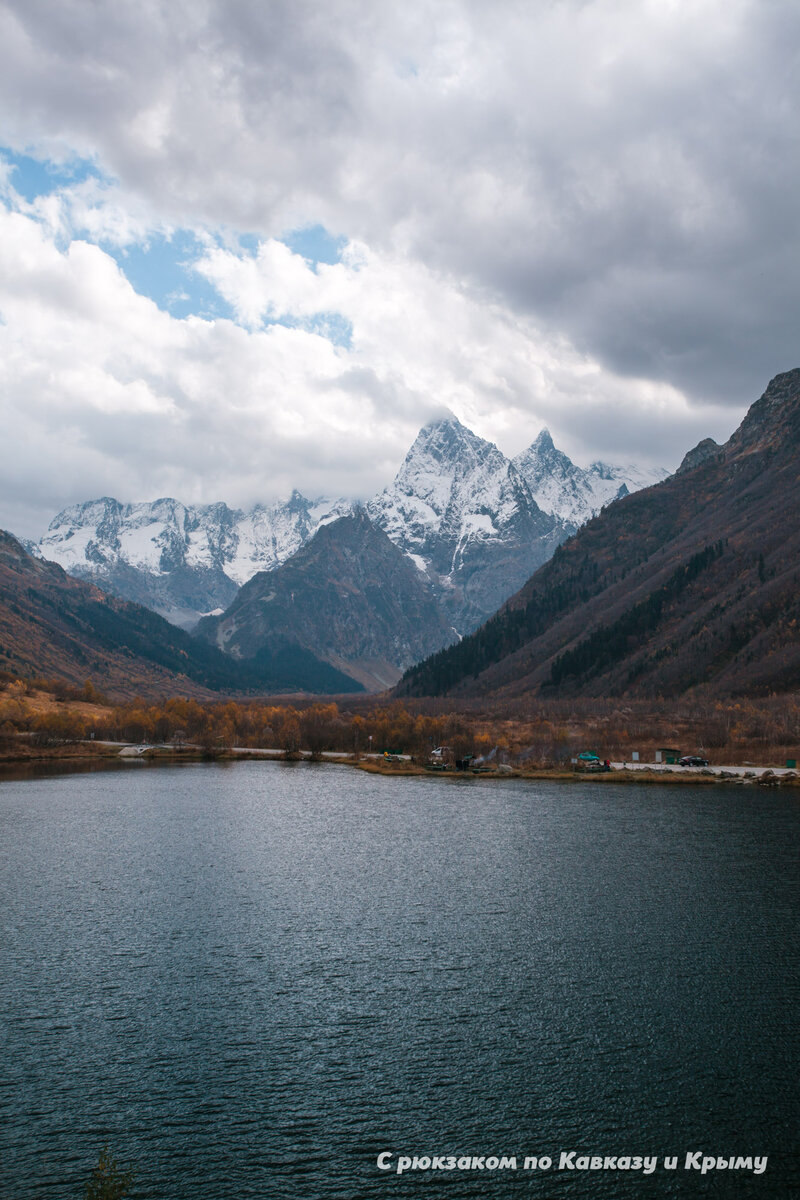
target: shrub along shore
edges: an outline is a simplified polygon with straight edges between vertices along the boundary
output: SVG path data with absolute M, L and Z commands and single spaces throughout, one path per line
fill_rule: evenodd
M 136 756 L 162 762 L 278 757 L 347 762 L 363 770 L 402 775 L 426 772 L 435 749 L 445 748 L 435 762 L 451 764 L 444 777 L 462 775 L 451 766 L 472 756 L 468 767 L 491 777 L 586 779 L 640 782 L 716 782 L 720 776 L 698 770 L 688 772 L 615 770 L 608 773 L 575 770 L 574 759 L 587 751 L 610 761 L 630 763 L 636 753 L 641 765 L 655 762 L 657 755 L 699 754 L 713 764 L 783 768 L 800 758 L 800 695 L 749 699 L 711 700 L 702 697 L 632 702 L 622 698 L 492 703 L 432 700 L 398 701 L 384 696 L 323 700 L 307 697 L 230 700 L 204 704 L 178 696 L 157 702 L 112 703 L 88 681 L 79 689 L 56 681 L 28 680 L 0 676 L 0 762 L 110 760 L 119 756 L 122 744 L 137 747 Z

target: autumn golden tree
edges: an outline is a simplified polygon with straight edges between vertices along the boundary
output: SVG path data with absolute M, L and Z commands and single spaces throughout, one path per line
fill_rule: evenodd
M 85 1188 L 85 1200 L 122 1200 L 130 1195 L 135 1173 L 129 1168 L 123 1168 L 114 1157 L 106 1145 L 99 1153 L 98 1161 Z

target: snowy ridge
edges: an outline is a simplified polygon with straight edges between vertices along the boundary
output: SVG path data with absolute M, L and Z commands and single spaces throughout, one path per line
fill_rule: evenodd
M 598 514 L 605 505 L 618 498 L 659 482 L 668 476 L 668 472 L 660 468 L 646 468 L 631 464 L 617 467 L 597 460 L 585 469 L 574 464 L 566 454 L 556 448 L 548 430 L 544 429 L 530 446 L 512 461 L 528 484 L 537 503 L 543 511 L 556 515 L 576 528 Z
M 425 561 L 436 543 L 443 539 L 454 542 L 456 555 L 471 540 L 500 540 L 516 517 L 536 507 L 526 483 L 496 446 L 476 436 L 452 416 L 427 424 L 419 433 L 392 484 L 366 505 L 368 513 L 405 552 Z
M 550 556 L 557 545 L 571 530 L 557 517 L 540 510 L 525 479 L 495 445 L 475 435 L 451 415 L 424 426 L 409 451 L 393 483 L 366 505 L 369 515 L 432 581 L 459 637 L 482 622 Z
M 230 508 L 223 503 L 189 506 L 169 497 L 149 503 L 122 504 L 110 497 L 68 507 L 56 516 L 35 549 L 37 555 L 61 565 L 68 573 L 94 581 L 118 595 L 147 605 L 176 623 L 190 628 L 203 614 L 230 603 L 238 588 L 259 571 L 272 569 L 293 555 L 322 526 L 351 510 L 350 501 L 319 499 L 311 502 L 296 491 L 286 500 L 256 506 L 247 512 Z
M 284 562 L 300 549 L 318 529 L 352 510 L 352 503 L 345 500 L 318 499 L 311 502 L 295 490 L 287 501 L 279 501 L 266 505 L 259 504 L 248 512 L 236 513 L 235 544 L 222 569 L 240 587 L 259 571 L 272 569 Z
M 72 573 L 101 576 L 108 567 L 121 563 L 156 576 L 168 574 L 179 565 L 194 569 L 219 569 L 239 586 L 260 570 L 270 569 L 287 559 L 322 525 L 351 510 L 349 501 L 309 501 L 296 492 L 286 501 L 256 506 L 248 512 L 230 509 L 221 503 L 204 506 L 186 506 L 173 499 L 123 505 L 111 497 L 72 506 L 57 514 L 37 547 L 38 553 Z
M 422 427 L 392 483 L 365 505 L 368 515 L 424 574 L 438 594 L 459 637 L 488 617 L 552 554 L 556 546 L 612 499 L 664 479 L 666 471 L 597 462 L 583 470 L 555 447 L 547 429 L 513 462 L 449 414 Z M 56 516 L 33 552 L 62 566 L 68 573 L 93 580 L 111 592 L 147 605 L 181 625 L 192 627 L 202 615 L 229 606 L 238 589 L 258 572 L 277 568 L 302 548 L 321 526 L 353 511 L 355 502 L 344 499 L 308 499 L 295 490 L 287 499 L 256 505 L 245 512 L 222 503 L 188 506 L 172 498 L 128 505 L 107 497 L 68 507 Z

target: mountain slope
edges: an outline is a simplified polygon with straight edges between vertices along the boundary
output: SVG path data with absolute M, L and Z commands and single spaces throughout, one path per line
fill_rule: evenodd
M 241 660 L 251 660 L 278 638 L 289 638 L 374 690 L 382 690 L 396 682 L 403 668 L 453 640 L 454 634 L 441 613 L 428 580 L 379 528 L 373 525 L 362 508 L 322 528 L 290 560 L 270 572 L 259 573 L 244 586 L 223 616 L 203 618 L 194 634 Z
M 458 646 L 442 652 L 408 673 L 399 689 L 405 694 L 524 694 L 528 693 L 674 695 L 701 684 L 721 694 L 788 690 L 800 682 L 800 368 L 776 377 L 723 448 L 701 443 L 700 453 L 690 452 L 680 472 L 657 485 L 613 503 L 572 537 L 485 626 Z
M 88 678 L 114 698 L 182 693 L 197 696 L 246 691 L 358 691 L 360 685 L 303 650 L 284 644 L 276 646 L 271 656 L 252 664 L 240 665 L 214 648 L 198 642 L 147 608 L 108 596 L 93 585 L 70 577 L 58 565 L 33 558 L 11 534 L 0 531 L 0 664 L 23 676 L 55 676 L 80 685 Z
M 392 484 L 366 506 L 370 516 L 405 553 L 412 557 L 430 578 L 452 625 L 462 633 L 475 627 L 526 579 L 534 568 L 546 560 L 570 530 L 560 519 L 541 512 L 524 480 L 496 446 L 474 435 L 452 415 L 423 426 Z

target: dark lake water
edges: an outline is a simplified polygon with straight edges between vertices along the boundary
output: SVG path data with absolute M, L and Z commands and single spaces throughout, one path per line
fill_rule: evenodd
M 503 1197 L 798 1197 L 798 840 L 800 799 L 791 791 L 382 778 L 331 766 L 243 763 L 82 774 L 0 782 L 0 874 L 3 898 L 0 955 L 0 1195 L 6 1200 L 79 1197 L 103 1143 L 137 1168 L 136 1196 L 156 1200 L 468 1198 Z M 399 1156 L 516 1156 L 517 1168 L 395 1172 Z M 561 1151 L 591 1156 L 659 1156 L 656 1171 L 558 1169 Z M 684 1168 L 686 1152 L 724 1158 L 768 1156 L 767 1171 Z M 553 1157 L 551 1169 L 523 1170 L 525 1155 Z M 390 1152 L 391 1172 L 377 1169 L 379 1153 Z

